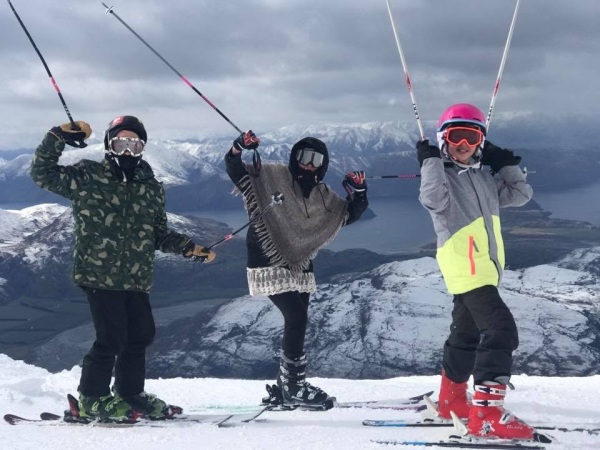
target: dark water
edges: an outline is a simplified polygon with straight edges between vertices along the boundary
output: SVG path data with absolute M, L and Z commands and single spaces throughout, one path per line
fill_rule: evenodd
M 334 241 L 325 248 L 337 251 L 352 248 L 366 248 L 375 252 L 384 254 L 413 251 L 425 244 L 436 242 L 429 215 L 419 203 L 417 198 L 384 198 L 370 200 L 370 208 L 377 216 L 372 219 L 359 221 L 342 229 Z M 585 221 L 600 227 L 600 182 L 587 187 L 556 193 L 534 192 L 534 199 L 546 210 L 552 212 L 552 217 L 566 219 Z M 234 229 L 244 226 L 248 219 L 244 210 L 241 208 L 233 210 L 207 210 L 186 213 L 194 216 L 211 218 L 226 223 Z M 0 209 L 20 209 L 29 205 L 17 204 L 3 204 Z M 240 233 L 241 237 L 245 234 L 245 230 Z
M 370 209 L 375 213 L 376 217 L 368 220 L 360 220 L 342 229 L 334 241 L 325 248 L 335 251 L 353 248 L 365 248 L 378 253 L 385 254 L 409 251 L 414 250 L 425 244 L 435 241 L 435 237 L 429 216 L 417 199 L 376 199 L 370 201 Z M 191 212 L 187 213 L 201 217 L 206 217 L 221 221 L 236 229 L 244 225 L 248 220 L 244 210 L 240 210 Z
M 600 182 L 583 188 L 556 193 L 540 193 L 534 192 L 534 198 L 540 205 L 544 209 L 553 213 L 551 217 L 556 218 L 584 221 L 600 227 Z
M 435 236 L 429 215 L 416 199 L 370 199 L 370 207 L 377 216 L 373 219 L 361 220 L 342 229 L 334 241 L 325 248 L 337 251 L 352 248 L 364 248 L 383 254 L 413 251 L 426 244 L 435 242 Z M 584 221 L 600 226 L 600 182 L 584 188 L 555 193 L 534 193 L 534 199 L 546 210 L 552 212 L 552 217 L 566 219 Z M 192 215 L 212 218 L 226 223 L 234 229 L 244 225 L 248 221 L 244 209 L 237 210 L 191 212 Z

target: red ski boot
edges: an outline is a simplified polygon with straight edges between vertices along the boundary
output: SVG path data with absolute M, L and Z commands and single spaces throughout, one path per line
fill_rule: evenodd
M 464 419 L 468 418 L 470 409 L 469 401 L 467 397 L 467 381 L 460 383 L 455 383 L 447 377 L 444 371 L 442 371 L 442 378 L 437 411 L 440 418 L 447 419 L 451 419 L 450 411 L 453 411 L 459 418 Z
M 506 393 L 506 385 L 498 384 L 491 385 L 475 385 L 475 392 L 469 414 L 467 428 L 469 436 L 480 438 L 491 438 L 525 440 L 533 440 L 534 436 L 534 428 L 514 416 L 508 411 L 505 410 L 503 406 Z

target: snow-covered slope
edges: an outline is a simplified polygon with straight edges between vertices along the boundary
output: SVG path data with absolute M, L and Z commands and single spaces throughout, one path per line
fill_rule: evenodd
M 18 210 L 6 210 L 0 209 L 0 245 L 13 243 L 19 241 L 42 228 L 48 225 L 69 208 L 56 204 L 41 204 L 34 206 Z
M 3 450 L 30 450 L 35 449 L 62 450 L 74 444 L 79 448 L 144 450 L 193 450 L 202 449 L 271 450 L 289 449 L 350 450 L 387 448 L 371 441 L 375 439 L 438 440 L 447 437 L 452 428 L 426 429 L 373 428 L 360 425 L 363 419 L 414 419 L 419 416 L 413 412 L 383 410 L 335 409 L 325 412 L 271 412 L 263 414 L 264 421 L 233 428 L 218 428 L 213 425 L 175 423 L 159 424 L 164 426 L 136 428 L 96 428 L 89 426 L 46 427 L 0 423 L 0 440 Z M 507 395 L 506 406 L 522 418 L 533 423 L 549 422 L 568 427 L 598 427 L 600 423 L 600 376 L 581 378 L 551 378 L 516 376 L 512 380 L 517 387 Z M 80 374 L 79 368 L 52 375 L 44 370 L 21 363 L 0 354 L 0 402 L 2 415 L 8 412 L 35 419 L 42 410 L 61 414 L 66 407 L 66 393 L 75 393 Z M 263 393 L 266 380 L 226 380 L 210 378 L 147 380 L 146 389 L 191 413 L 214 413 L 248 409 L 258 404 Z M 356 381 L 328 378 L 309 380 L 341 401 L 351 401 L 398 398 L 439 389 L 439 376 L 414 376 L 375 381 L 371 380 Z M 596 449 L 600 447 L 600 436 L 583 433 L 547 432 L 556 441 L 547 449 L 558 450 Z

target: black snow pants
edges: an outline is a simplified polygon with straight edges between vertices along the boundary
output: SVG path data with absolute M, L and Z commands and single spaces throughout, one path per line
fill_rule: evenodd
M 304 345 L 307 322 L 310 294 L 296 291 L 290 291 L 269 296 L 269 298 L 281 312 L 284 318 L 284 329 L 282 347 L 284 353 L 289 359 L 294 359 L 300 356 L 304 353 Z
M 146 347 L 152 343 L 155 335 L 155 325 L 148 293 L 132 291 L 113 291 L 85 287 L 86 292 L 96 333 L 96 339 L 91 349 L 83 360 L 79 391 L 86 396 L 104 396 L 110 394 L 110 386 L 113 367 L 115 374 L 115 390 L 124 397 L 138 394 L 144 390 L 145 378 L 145 361 Z
M 512 367 L 512 353 L 518 346 L 519 342 L 517 328 L 512 314 L 500 296 L 495 286 L 484 286 L 463 294 L 455 295 L 453 300 L 452 323 L 450 327 L 450 334 L 444 346 L 443 368 L 447 376 L 454 382 L 461 383 L 468 380 L 469 376 L 473 374 L 475 384 L 480 384 L 484 381 L 504 380 L 504 376 L 510 378 Z

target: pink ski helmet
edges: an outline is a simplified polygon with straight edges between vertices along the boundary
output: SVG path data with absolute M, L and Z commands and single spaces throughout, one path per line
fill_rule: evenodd
M 483 112 L 473 105 L 465 103 L 458 103 L 450 106 L 443 112 L 438 122 L 438 132 L 443 130 L 449 125 L 453 123 L 467 123 L 477 125 L 485 135 L 486 133 L 486 120 Z

